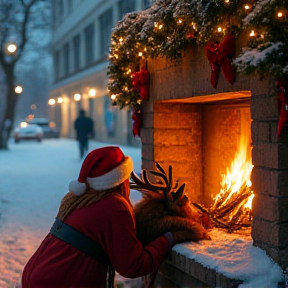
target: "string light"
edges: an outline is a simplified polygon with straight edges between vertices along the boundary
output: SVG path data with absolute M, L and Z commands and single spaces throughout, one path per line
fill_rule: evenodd
M 283 13 L 282 12 L 278 12 L 277 15 L 280 19 L 283 15 Z
M 253 29 L 249 35 L 250 37 L 254 37 L 256 35 Z
M 142 54 L 144 53 L 140 52 L 137 54 L 141 57 L 144 55 Z
M 182 24 L 182 20 L 180 18 L 178 21 L 179 24 Z
M 110 96 L 111 100 L 114 100 L 112 101 L 116 100 L 116 96 L 117 95 L 113 94 Z
M 221 32 L 223 30 L 221 29 L 223 28 L 219 27 L 217 28 L 218 32 Z
M 247 3 L 244 7 L 246 10 L 250 9 L 250 7 Z
M 123 40 L 122 36 L 119 40 L 119 41 L 122 45 Z
M 159 29 L 162 29 L 163 28 L 163 24 L 160 24 L 159 27 Z
M 229 3 L 229 0 L 225 0 L 225 3 Z

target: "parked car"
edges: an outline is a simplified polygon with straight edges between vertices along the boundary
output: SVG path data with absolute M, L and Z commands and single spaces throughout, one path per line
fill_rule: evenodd
M 59 130 L 55 127 L 55 123 L 46 118 L 34 118 L 29 121 L 29 124 L 36 124 L 42 128 L 43 132 L 43 137 L 46 138 L 59 138 L 60 132 L 59 134 Z
M 15 143 L 19 143 L 20 140 L 36 140 L 39 142 L 41 142 L 43 137 L 43 131 L 41 127 L 35 124 L 29 124 L 26 122 L 21 122 L 19 126 L 15 128 L 14 133 L 14 139 Z

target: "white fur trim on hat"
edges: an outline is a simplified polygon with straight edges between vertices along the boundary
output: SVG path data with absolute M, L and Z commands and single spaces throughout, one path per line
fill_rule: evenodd
M 87 182 L 89 183 L 90 187 L 96 190 L 104 190 L 109 189 L 121 184 L 122 183 L 127 179 L 128 179 L 130 175 L 133 170 L 133 163 L 131 158 L 127 156 L 126 156 L 124 161 L 119 165 L 115 168 L 107 173 L 101 176 L 92 178 L 87 177 Z
M 76 196 L 80 196 L 81 195 L 85 192 L 86 188 L 86 183 L 81 183 L 76 180 L 72 180 L 69 185 L 69 191 L 70 191 L 76 195 Z

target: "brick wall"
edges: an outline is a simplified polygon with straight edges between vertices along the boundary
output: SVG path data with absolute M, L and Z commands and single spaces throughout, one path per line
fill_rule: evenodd
M 159 162 L 168 172 L 168 166 L 172 164 L 173 170 L 173 178 L 179 180 L 179 184 L 186 183 L 186 191 L 189 195 L 192 201 L 197 201 L 202 200 L 202 127 L 201 122 L 202 118 L 202 114 L 200 105 L 190 104 L 175 104 L 155 103 L 154 108 L 154 129 L 153 133 L 154 141 L 154 161 Z
M 255 245 L 263 249 L 278 263 L 284 268 L 288 266 L 288 191 L 288 144 L 281 140 L 278 142 L 276 138 L 278 121 L 277 99 L 273 93 L 269 94 L 252 95 L 251 114 L 253 119 L 252 128 L 253 152 L 253 161 L 254 167 L 252 173 L 252 181 L 255 194 L 252 213 L 253 217 L 252 231 L 252 235 Z

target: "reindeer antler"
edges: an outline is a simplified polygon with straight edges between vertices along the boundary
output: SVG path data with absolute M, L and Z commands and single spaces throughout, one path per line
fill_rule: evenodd
M 154 175 L 164 180 L 164 184 L 162 180 L 160 185 L 154 184 L 149 180 L 147 170 L 143 169 L 142 170 L 141 180 L 134 172 L 131 173 L 131 177 L 134 182 L 130 183 L 130 187 L 143 193 L 145 191 L 149 191 L 158 193 L 161 191 L 164 195 L 167 202 L 168 200 L 168 193 L 177 188 L 178 186 L 178 181 L 177 179 L 176 184 L 172 189 L 172 180 L 173 182 L 172 173 L 172 167 L 173 166 L 169 165 L 169 169 L 168 178 L 165 171 L 159 163 L 155 162 L 156 166 L 156 167 L 159 171 L 160 172 L 151 170 L 149 172 Z M 183 194 L 183 193 L 185 185 L 184 183 L 176 192 L 173 192 L 173 196 L 172 194 L 174 200 L 179 199 Z

